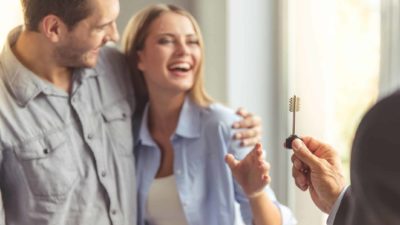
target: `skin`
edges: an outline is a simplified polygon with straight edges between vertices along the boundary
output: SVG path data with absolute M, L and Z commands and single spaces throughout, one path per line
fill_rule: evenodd
M 264 191 L 265 186 L 271 182 L 271 177 L 269 176 L 270 164 L 264 160 L 263 152 L 261 144 L 257 144 L 251 152 L 241 161 L 236 160 L 233 155 L 229 154 L 226 156 L 225 160 L 232 171 L 233 175 L 239 184 L 240 184 L 248 198 L 251 206 L 254 218 L 253 219 L 253 223 L 262 225 L 271 224 L 283 224 L 279 210 Z
M 311 137 L 302 137 L 303 142 L 299 139 L 295 139 L 292 143 L 293 148 L 292 163 L 293 161 L 292 171 L 292 175 L 295 180 L 296 185 L 302 190 L 305 191 L 309 190 L 312 199 L 320 210 L 326 213 L 330 212 L 335 202 L 344 188 L 345 186 L 345 181 L 341 172 L 342 170 L 340 159 L 335 150 L 330 146 Z
M 119 36 L 116 24 L 116 19 L 119 14 L 119 1 L 115 0 L 109 0 L 105 1 L 93 0 L 94 7 L 96 8 L 89 17 L 79 22 L 72 31 L 67 31 L 60 39 L 55 48 L 55 56 L 60 65 L 71 67 L 95 67 L 100 49 L 100 48 L 108 42 L 111 41 L 115 42 L 119 40 Z
M 50 82 L 60 89 L 69 92 L 71 88 L 72 69 L 82 67 L 94 67 L 97 61 L 99 50 L 107 41 L 117 41 L 119 37 L 115 21 L 119 13 L 119 0 L 90 0 L 89 4 L 92 6 L 92 14 L 77 23 L 73 29 L 69 30 L 65 23 L 57 16 L 50 14 L 43 18 L 39 25 L 39 32 L 33 32 L 24 28 L 21 33 L 16 43 L 12 48 L 15 55 L 25 66 L 31 70 L 41 78 Z
M 161 98 L 172 99 L 179 98 L 181 102 L 187 91 L 191 89 L 194 83 L 196 73 L 197 73 L 201 56 L 201 50 L 199 45 L 197 36 L 189 19 L 181 15 L 173 13 L 165 13 L 155 20 L 150 27 L 150 32 L 145 42 L 145 48 L 139 52 L 139 61 L 138 68 L 144 72 L 146 82 L 148 86 L 150 95 L 155 96 L 152 98 Z M 185 64 L 190 69 L 185 72 L 170 69 L 179 64 Z

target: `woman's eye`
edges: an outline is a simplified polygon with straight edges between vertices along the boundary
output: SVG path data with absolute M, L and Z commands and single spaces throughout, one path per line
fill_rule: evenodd
M 173 40 L 165 38 L 163 38 L 159 40 L 158 43 L 161 44 L 168 44 L 173 42 Z
M 190 40 L 186 42 L 188 43 L 186 44 L 193 45 L 199 45 L 199 40 Z

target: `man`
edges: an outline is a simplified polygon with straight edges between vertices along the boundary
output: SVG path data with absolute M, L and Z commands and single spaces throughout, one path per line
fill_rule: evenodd
M 106 42 L 119 40 L 115 21 L 119 13 L 119 0 L 22 0 L 25 22 L 25 26 L 16 28 L 11 32 L 0 56 L 0 189 L 2 194 L 6 224 L 18 225 L 39 224 L 94 224 L 98 225 L 121 224 L 136 224 L 136 191 L 131 118 L 134 109 L 133 92 L 124 58 L 119 52 L 111 48 L 101 48 Z M 239 134 L 242 138 L 251 137 L 247 140 L 250 144 L 258 137 L 259 121 L 244 114 L 245 118 L 242 125 L 256 128 Z
M 303 137 L 304 144 L 298 139 L 293 142 L 294 154 L 292 158 L 293 164 L 292 172 L 297 186 L 304 191 L 308 189 L 315 204 L 323 211 L 330 214 L 327 224 L 342 225 L 357 225 L 400 224 L 400 218 L 400 164 L 398 160 L 400 156 L 400 143 L 398 138 L 400 126 L 400 93 L 396 93 L 376 104 L 364 117 L 358 128 L 353 144 L 351 160 L 351 187 L 345 188 L 343 177 L 340 172 L 340 159 L 331 147 L 310 137 Z

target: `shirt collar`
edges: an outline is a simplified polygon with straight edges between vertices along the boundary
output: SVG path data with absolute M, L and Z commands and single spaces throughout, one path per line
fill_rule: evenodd
M 49 90 L 55 89 L 53 85 L 43 80 L 26 67 L 17 59 L 12 50 L 12 47 L 16 42 L 22 30 L 22 26 L 18 26 L 11 31 L 8 36 L 6 41 L 0 54 L 1 63 L 4 70 L 4 80 L 10 89 L 10 91 L 20 106 L 25 106 L 42 92 L 46 94 L 55 93 Z M 89 77 L 96 76 L 98 74 L 95 69 L 89 68 L 84 69 L 79 69 L 75 71 L 77 79 L 81 81 Z
M 1 54 L 1 60 L 3 65 L 4 71 L 4 80 L 10 89 L 11 92 L 16 99 L 18 104 L 21 106 L 25 106 L 27 102 L 37 96 L 41 92 L 43 88 L 38 80 L 33 78 L 37 77 L 31 71 L 21 64 L 12 51 L 11 48 L 16 42 L 19 35 L 23 27 L 19 26 L 12 30 L 9 34 L 7 40 L 4 45 Z
M 178 124 L 176 130 L 176 134 L 187 138 L 195 138 L 200 137 L 200 126 L 201 112 L 202 108 L 196 104 L 191 100 L 189 96 L 186 96 L 180 115 L 178 122 Z
M 148 116 L 149 104 L 148 102 L 143 112 L 143 117 L 142 117 L 140 126 L 138 138 L 137 140 L 140 144 L 150 146 L 156 146 L 156 144 L 153 140 L 151 136 L 150 132 L 148 128 Z
M 187 96 L 182 107 L 179 118 L 178 123 L 175 134 L 187 138 L 196 138 L 200 137 L 201 123 L 200 118 L 201 120 L 201 112 L 202 108 L 191 101 L 189 97 Z M 148 123 L 148 116 L 149 102 L 145 107 L 139 130 L 138 141 L 143 145 L 152 146 L 156 146 L 156 144 L 152 138 L 149 130 L 147 125 Z

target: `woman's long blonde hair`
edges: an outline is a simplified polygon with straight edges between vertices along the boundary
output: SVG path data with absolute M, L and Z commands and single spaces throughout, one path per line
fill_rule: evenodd
M 122 42 L 123 51 L 125 55 L 132 74 L 136 101 L 136 113 L 142 114 L 145 106 L 149 99 L 149 95 L 147 86 L 142 72 L 138 68 L 138 51 L 144 49 L 145 41 L 149 34 L 149 29 L 153 21 L 155 21 L 162 13 L 171 12 L 187 17 L 191 22 L 198 37 L 202 56 L 199 62 L 199 67 L 195 75 L 195 81 L 193 87 L 188 92 L 191 99 L 197 104 L 204 107 L 212 103 L 212 99 L 207 94 L 204 88 L 204 43 L 198 23 L 196 21 L 190 13 L 179 7 L 167 4 L 154 4 L 156 5 L 151 5 L 141 10 L 131 18 L 123 33 Z

